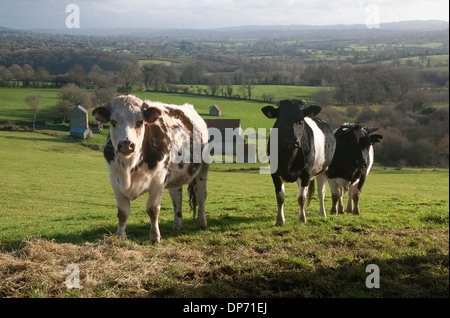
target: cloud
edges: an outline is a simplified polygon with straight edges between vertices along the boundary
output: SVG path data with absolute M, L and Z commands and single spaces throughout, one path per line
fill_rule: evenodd
M 443 19 L 448 21 L 448 1 L 444 0 L 338 0 L 332 1 L 318 0 L 137 0 L 16 0 L 3 2 L 0 11 L 0 25 L 19 28 L 63 28 L 66 16 L 65 7 L 72 2 L 80 7 L 81 19 L 81 26 L 88 28 L 129 28 L 152 27 L 201 28 L 211 28 L 231 26 L 250 25 L 311 24 L 316 25 L 365 23 L 368 14 L 367 9 L 372 4 L 379 8 L 381 22 L 409 20 Z

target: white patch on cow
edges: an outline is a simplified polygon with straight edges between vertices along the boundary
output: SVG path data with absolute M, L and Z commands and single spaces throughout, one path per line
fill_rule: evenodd
M 369 148 L 369 161 L 367 165 L 367 175 L 368 175 L 371 168 L 373 164 L 374 160 L 374 152 L 372 144 Z
M 321 172 L 325 163 L 325 136 L 321 129 L 319 128 L 314 120 L 308 117 L 305 117 L 304 122 L 311 128 L 313 132 L 314 144 L 315 152 L 314 165 L 312 169 L 312 176 L 314 176 Z

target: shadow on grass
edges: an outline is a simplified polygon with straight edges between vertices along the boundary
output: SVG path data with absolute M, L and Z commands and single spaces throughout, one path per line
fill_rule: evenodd
M 227 216 L 219 217 L 207 217 L 208 227 L 204 230 L 198 228 L 197 221 L 193 220 L 191 215 L 185 215 L 183 219 L 183 229 L 179 231 L 173 230 L 173 219 L 158 222 L 162 240 L 185 236 L 183 237 L 195 236 L 204 232 L 208 232 L 210 228 L 214 228 L 214 233 L 225 233 L 235 228 L 239 228 L 243 223 L 247 224 L 265 221 L 273 221 L 272 217 L 259 218 L 245 217 L 231 217 Z M 97 228 L 85 231 L 75 231 L 64 233 L 60 233 L 52 235 L 43 235 L 38 237 L 49 240 L 53 240 L 57 243 L 61 243 L 82 244 L 86 242 L 94 243 L 104 238 L 105 236 L 114 235 L 117 229 L 117 223 L 116 222 L 103 226 Z M 148 244 L 150 232 L 150 218 L 147 223 L 143 224 L 128 224 L 126 229 L 127 239 L 139 244 Z M 24 239 L 4 242 L 4 250 L 10 251 L 22 248 L 24 245 Z
M 190 297 L 212 297 L 273 298 L 402 298 L 415 298 L 419 297 L 434 298 L 449 298 L 448 274 L 449 260 L 448 255 L 436 253 L 423 256 L 410 256 L 391 259 L 373 259 L 364 264 L 341 264 L 335 267 L 316 266 L 314 270 L 283 265 L 276 271 L 272 268 L 258 268 L 259 272 L 258 278 L 251 274 L 255 268 L 233 268 L 229 266 L 224 266 L 212 272 L 207 272 L 202 285 L 190 291 L 186 290 Z M 380 283 L 379 288 L 367 288 L 366 281 L 368 274 L 365 267 L 370 264 L 377 264 L 380 269 Z

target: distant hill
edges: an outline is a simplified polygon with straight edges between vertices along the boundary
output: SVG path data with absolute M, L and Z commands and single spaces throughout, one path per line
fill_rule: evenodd
M 264 25 L 260 26 L 256 25 L 241 26 L 207 29 L 198 29 L 152 28 L 109 29 L 91 29 L 87 28 L 75 29 L 13 29 L 0 26 L 0 32 L 32 32 L 48 34 L 88 35 L 148 35 L 169 36 L 173 35 L 192 36 L 220 34 L 228 34 L 263 33 L 322 31 L 330 30 L 334 31 L 353 30 L 367 30 L 366 24 L 354 24 L 350 25 L 342 24 L 338 25 Z M 420 31 L 436 31 L 449 29 L 449 22 L 436 20 L 418 21 L 405 21 L 399 22 L 381 23 L 379 30 Z
M 284 25 L 250 26 L 241 26 L 224 28 L 214 29 L 220 31 L 274 31 L 278 30 L 279 31 L 283 30 L 290 31 L 327 30 L 354 30 L 367 29 L 366 24 L 352 24 L 350 25 L 342 24 L 336 25 Z M 449 22 L 447 21 L 430 20 L 426 21 L 418 21 L 408 21 L 384 23 L 380 23 L 380 29 L 393 30 L 442 30 L 449 29 Z

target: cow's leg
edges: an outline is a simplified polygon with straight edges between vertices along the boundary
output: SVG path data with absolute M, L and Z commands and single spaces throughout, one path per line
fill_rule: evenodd
M 330 211 L 331 214 L 337 214 L 338 212 L 337 207 L 339 200 L 340 202 L 341 195 L 341 191 L 340 187 L 335 179 L 329 179 L 330 191 L 331 189 L 332 197 L 332 207 Z
M 118 218 L 118 226 L 116 234 L 117 235 L 122 239 L 126 239 L 126 225 L 130 212 L 130 200 L 122 195 L 120 192 L 115 192 L 115 196 L 117 204 L 118 212 L 117 216 Z
M 323 172 L 317 176 L 318 194 L 320 206 L 320 208 L 319 212 L 321 216 L 326 217 L 326 213 L 324 203 L 326 188 L 326 181 L 327 177 L 325 172 Z
M 194 186 L 194 191 L 196 199 L 196 202 L 198 206 L 198 224 L 199 228 L 204 229 L 206 228 L 207 224 L 205 205 L 206 200 L 207 196 L 207 176 L 209 168 L 209 164 L 204 162 L 203 161 L 201 169 L 198 175 L 196 176 Z
M 182 187 L 178 187 L 180 188 L 169 188 L 169 192 L 171 197 L 174 209 L 174 217 L 173 230 L 181 230 L 182 228 Z
M 297 201 L 299 205 L 299 218 L 298 216 L 299 221 L 305 223 L 307 222 L 306 215 L 306 204 L 307 200 L 308 188 L 310 180 L 310 175 L 306 174 L 305 174 L 301 176 L 300 181 L 300 186 L 297 195 Z
M 361 191 L 356 187 L 355 186 L 352 192 L 352 197 L 354 204 L 353 210 L 353 214 L 358 215 L 360 215 L 360 212 L 359 203 Z M 350 202 L 350 199 L 349 200 Z
M 161 199 L 164 188 L 162 185 L 158 187 L 152 187 L 146 207 L 146 211 L 149 216 L 151 221 L 150 234 L 150 241 L 153 243 L 159 243 L 161 240 L 158 221 L 160 209 Z
M 297 195 L 297 199 L 299 206 L 299 216 L 298 218 L 300 222 L 306 223 L 306 213 L 305 208 L 307 199 L 308 187 L 309 186 L 300 186 Z
M 276 226 L 283 226 L 285 223 L 284 213 L 283 209 L 285 198 L 284 185 L 281 179 L 277 176 L 272 175 L 273 183 L 274 183 L 278 210 L 277 213 Z
M 355 189 L 355 187 L 351 185 L 350 184 L 348 191 L 348 198 L 346 212 L 348 213 L 352 213 L 353 208 L 352 203 L 352 199 L 353 193 Z

